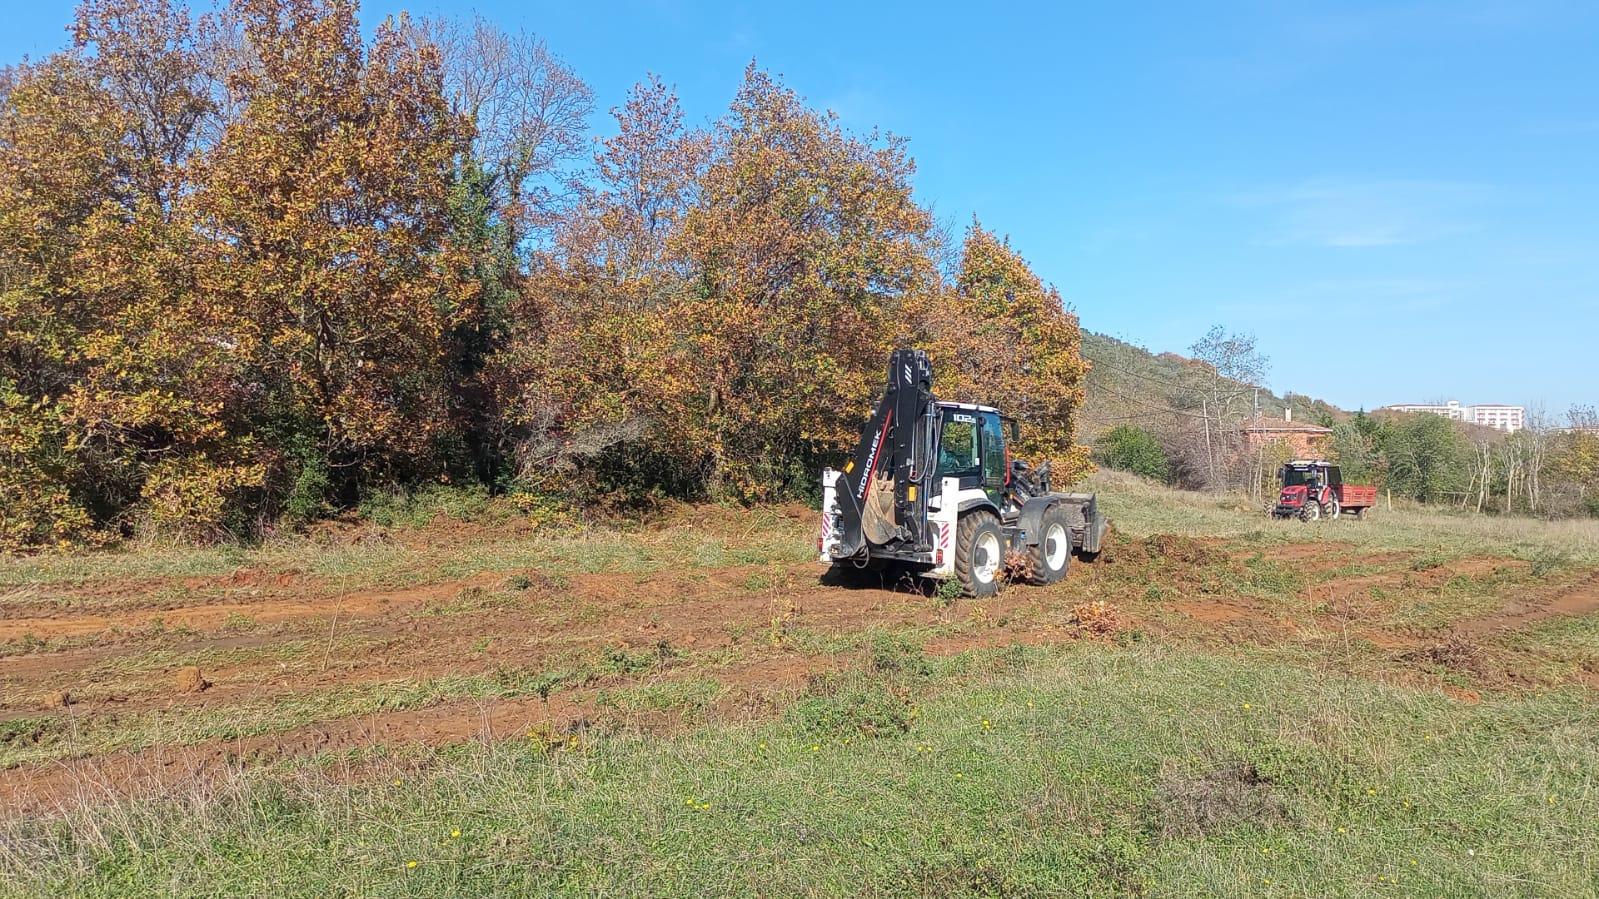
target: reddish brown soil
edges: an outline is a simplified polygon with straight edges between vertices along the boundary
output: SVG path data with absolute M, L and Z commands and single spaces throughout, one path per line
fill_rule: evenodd
M 1573 586 L 1559 590 L 1550 595 L 1528 594 L 1520 597 L 1497 612 L 1487 616 L 1457 622 L 1452 628 L 1455 633 L 1465 635 L 1482 635 L 1500 631 L 1523 628 L 1553 617 L 1582 615 L 1599 612 L 1599 576 Z
M 729 688 L 712 713 L 725 716 L 765 714 L 821 671 L 863 664 L 863 652 L 803 651 L 878 630 L 933 631 L 923 649 L 936 655 L 1007 645 L 1064 643 L 1081 637 L 1072 609 L 1087 601 L 1113 604 L 1118 628 L 1217 645 L 1272 644 L 1338 628 L 1397 658 L 1417 641 L 1378 629 L 1361 610 L 1378 587 L 1395 603 L 1459 576 L 1477 578 L 1524 571 L 1525 564 L 1505 559 L 1475 559 L 1416 572 L 1403 552 L 1356 558 L 1349 544 L 1311 543 L 1272 548 L 1264 557 L 1309 573 L 1359 562 L 1384 568 L 1382 573 L 1318 584 L 1301 596 L 1266 599 L 1213 593 L 1216 572 L 1240 568 L 1257 551 L 1213 539 L 1163 536 L 1140 540 L 1117 538 L 1097 564 L 1074 564 L 1066 583 L 1047 588 L 1016 587 L 991 600 L 946 605 L 914 590 L 826 586 L 812 563 L 577 575 L 558 586 L 540 571 L 486 573 L 399 590 L 346 592 L 308 575 L 241 570 L 222 577 L 102 581 L 20 596 L 0 608 L 0 641 L 66 640 L 69 648 L 28 651 L 17 643 L 0 660 L 0 722 L 68 716 L 77 728 L 102 731 L 131 715 L 181 713 L 312 697 L 340 689 L 460 675 L 592 669 L 587 682 L 564 684 L 545 699 L 529 695 L 491 701 L 444 700 L 422 709 L 327 720 L 289 731 L 192 745 L 109 752 L 76 751 L 71 760 L 0 770 L 0 802 L 17 809 L 160 790 L 215 778 L 244 765 L 387 745 L 436 746 L 593 726 L 680 727 L 679 713 L 625 714 L 596 704 L 597 693 L 647 679 L 714 678 Z M 1549 617 L 1599 611 L 1599 580 L 1550 592 L 1531 585 L 1497 614 L 1456 625 L 1460 633 L 1488 635 Z M 731 535 L 747 532 L 750 522 L 734 510 L 707 510 L 693 521 L 669 517 L 660 526 Z M 625 674 L 595 664 L 619 649 L 667 660 L 645 673 Z M 348 533 L 329 528 L 329 540 L 421 540 L 415 534 L 391 537 L 353 526 Z M 426 529 L 430 540 L 446 539 L 455 522 Z M 166 600 L 176 585 L 184 602 Z

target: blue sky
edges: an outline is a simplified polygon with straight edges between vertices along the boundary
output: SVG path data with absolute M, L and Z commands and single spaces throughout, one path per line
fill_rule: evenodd
M 593 85 L 602 111 L 621 102 L 630 84 L 652 70 L 679 88 L 691 117 L 707 121 L 722 110 L 752 57 L 854 129 L 882 128 L 908 137 L 918 164 L 917 192 L 957 229 L 976 215 L 1002 233 L 1069 299 L 1087 327 L 1160 350 L 1182 350 L 1214 323 L 1257 334 L 1272 362 L 1271 387 L 1320 396 L 1349 408 L 1432 399 L 1540 404 L 1561 415 L 1573 403 L 1599 399 L 1599 4 L 1577 0 L 1492 0 L 1069 4 L 986 12 L 967 4 L 836 4 L 522 3 L 509 0 L 366 0 L 363 18 L 370 25 L 389 12 L 481 14 L 506 26 L 537 31 Z M 72 3 L 44 0 L 9 9 L 0 60 L 47 53 L 63 43 Z

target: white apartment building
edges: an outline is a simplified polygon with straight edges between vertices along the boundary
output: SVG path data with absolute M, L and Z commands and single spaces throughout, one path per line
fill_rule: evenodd
M 1525 409 L 1521 406 L 1497 404 L 1485 404 L 1465 405 L 1452 400 L 1442 404 L 1399 404 L 1383 407 L 1389 411 L 1413 413 L 1417 412 L 1440 415 L 1454 420 L 1467 422 L 1511 433 L 1521 430 L 1525 425 Z

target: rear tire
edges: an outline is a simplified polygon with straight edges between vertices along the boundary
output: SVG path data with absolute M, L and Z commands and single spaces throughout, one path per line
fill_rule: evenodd
M 1052 506 L 1044 511 L 1040 518 L 1039 533 L 1039 542 L 1029 548 L 1030 571 L 1029 582 L 1036 585 L 1046 585 L 1058 582 L 1066 576 L 1071 556 L 1072 546 L 1071 530 L 1065 512 L 1058 506 Z
M 996 516 L 985 510 L 978 510 L 960 517 L 955 550 L 955 576 L 967 594 L 976 598 L 992 597 L 998 593 L 1004 561 L 1004 536 Z
M 1333 499 L 1323 508 L 1322 513 L 1324 518 L 1335 520 L 1339 518 L 1341 513 L 1341 507 L 1337 500 Z

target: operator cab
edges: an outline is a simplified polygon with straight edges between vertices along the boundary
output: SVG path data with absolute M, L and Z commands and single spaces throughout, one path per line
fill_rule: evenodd
M 1282 471 L 1282 487 L 1307 486 L 1317 488 L 1324 486 L 1337 487 L 1342 484 L 1341 473 L 1339 467 L 1320 460 L 1294 460 L 1284 464 Z
M 980 405 L 940 402 L 935 405 L 937 412 L 935 440 L 938 446 L 936 470 L 929 492 L 940 495 L 944 478 L 958 478 L 961 490 L 981 488 L 1001 507 L 1004 503 L 1004 490 L 1008 481 L 1009 461 L 1008 441 L 1015 435 L 1015 422 L 1002 416 L 997 409 Z

